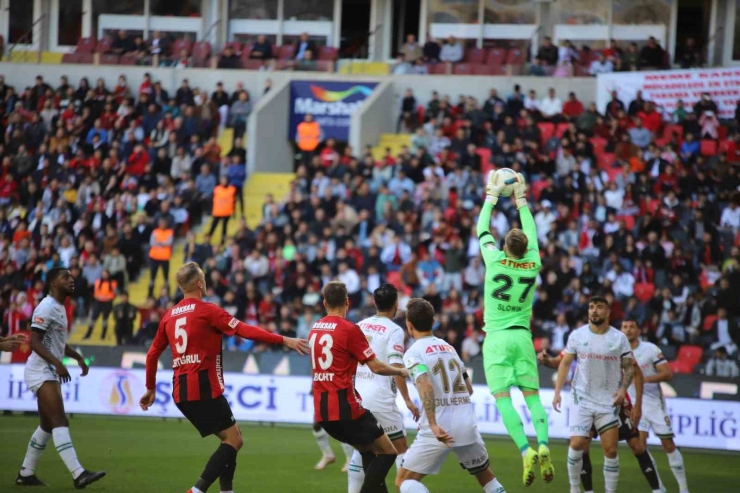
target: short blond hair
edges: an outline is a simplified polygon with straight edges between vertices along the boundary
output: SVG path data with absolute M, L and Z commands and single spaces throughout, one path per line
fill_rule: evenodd
M 528 243 L 528 238 L 524 232 L 521 229 L 515 228 L 510 230 L 505 239 L 505 245 L 508 252 L 512 255 L 519 257 L 523 257 L 527 251 Z
M 188 292 L 192 291 L 194 287 L 193 284 L 199 280 L 203 276 L 203 272 L 199 265 L 195 262 L 190 262 L 183 265 L 177 272 L 176 277 L 176 281 L 178 285 L 183 292 Z

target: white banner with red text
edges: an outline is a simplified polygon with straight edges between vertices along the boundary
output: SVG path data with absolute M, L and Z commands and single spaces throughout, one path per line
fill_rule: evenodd
M 183 417 L 172 400 L 172 370 L 159 371 L 155 405 L 144 413 L 137 404 L 145 389 L 145 371 L 137 369 L 92 368 L 86 377 L 80 377 L 78 368 L 69 368 L 73 376 L 72 381 L 61 386 L 67 413 L 165 417 L 178 418 Z M 225 373 L 225 394 L 237 420 L 246 421 L 310 424 L 313 420 L 313 404 L 311 394 L 311 379 L 307 376 L 250 375 L 238 373 Z M 740 402 L 674 398 L 667 401 L 677 445 L 720 450 L 740 450 Z M 37 409 L 35 397 L 24 384 L 24 365 L 0 365 L 0 410 L 33 411 Z M 475 384 L 472 398 L 479 429 L 483 434 L 506 435 L 505 427 L 486 386 Z M 550 437 L 565 438 L 569 437 L 568 410 L 571 400 L 568 392 L 563 393 L 563 413 L 552 410 L 553 389 L 543 389 L 541 393 L 543 403 L 549 415 Z M 513 402 L 525 422 L 525 430 L 531 436 L 535 436 L 530 415 L 520 392 L 513 391 Z M 407 429 L 413 430 L 417 426 L 399 395 L 398 404 L 404 415 Z M 411 397 L 418 404 L 418 396 L 414 388 L 410 386 Z M 650 443 L 660 443 L 652 435 Z
M 613 91 L 617 91 L 618 97 L 627 107 L 631 101 L 635 99 L 638 90 L 642 91 L 643 99 L 654 102 L 667 120 L 676 108 L 677 101 L 681 98 L 687 111 L 692 111 L 694 105 L 701 97 L 702 93 L 709 93 L 711 98 L 718 106 L 720 119 L 734 119 L 735 109 L 740 98 L 740 69 L 726 68 L 716 69 L 680 70 L 645 72 L 623 72 L 597 75 L 596 104 L 599 111 L 604 113 Z

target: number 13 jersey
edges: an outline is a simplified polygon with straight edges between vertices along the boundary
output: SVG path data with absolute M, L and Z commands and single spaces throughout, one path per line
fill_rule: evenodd
M 477 442 L 479 436 L 472 401 L 463 376 L 465 368 L 455 349 L 445 341 L 433 336 L 417 339 L 404 355 L 404 363 L 415 384 L 418 378 L 425 373 L 428 374 L 434 389 L 436 423 L 454 438 L 454 446 L 470 445 Z M 424 412 L 420 421 L 419 436 L 435 437 L 430 428 L 426 412 Z
M 376 357 L 361 329 L 355 324 L 341 317 L 335 316 L 327 316 L 316 322 L 309 331 L 309 340 L 313 379 L 314 414 L 316 422 L 328 421 L 353 420 L 362 416 L 366 412 L 361 403 L 361 398 L 354 388 L 354 381 L 358 363 L 363 364 Z

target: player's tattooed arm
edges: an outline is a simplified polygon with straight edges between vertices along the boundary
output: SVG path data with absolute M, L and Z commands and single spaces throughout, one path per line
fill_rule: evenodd
M 622 357 L 621 362 L 623 373 L 623 377 L 622 388 L 626 391 L 634 381 L 635 373 L 635 364 L 634 360 L 630 357 Z
M 425 412 L 430 425 L 436 424 L 436 411 L 434 391 L 430 377 L 428 373 L 425 373 L 416 378 L 416 386 Z

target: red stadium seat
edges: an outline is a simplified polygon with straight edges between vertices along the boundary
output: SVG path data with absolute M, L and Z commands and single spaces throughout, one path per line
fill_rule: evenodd
M 78 55 L 78 62 L 76 63 L 85 64 L 93 64 L 94 62 L 95 54 L 93 53 L 81 53 L 76 55 Z
M 507 53 L 506 49 L 502 48 L 492 48 L 488 51 L 488 55 L 486 59 L 486 64 L 491 65 L 504 65 L 506 61 Z
M 464 60 L 466 63 L 475 64 L 481 64 L 485 62 L 487 54 L 485 49 L 479 48 L 470 48 L 466 50 Z
M 538 353 L 542 351 L 544 338 L 538 337 L 540 338 L 534 338 L 533 341 L 534 348 L 536 353 Z
M 674 373 L 691 374 L 695 365 L 689 362 L 683 361 L 678 359 L 669 362 L 669 366 Z
M 537 202 L 538 201 L 542 192 L 547 186 L 547 182 L 545 180 L 541 180 L 535 182 L 531 184 L 531 189 L 533 196 Z
M 193 46 L 193 62 L 196 67 L 209 67 L 212 50 L 210 42 L 204 41 L 198 41 Z
M 716 315 L 708 315 L 705 319 L 702 325 L 702 330 L 705 331 L 709 331 L 712 329 L 714 322 L 718 320 L 718 316 Z
M 245 44 L 242 49 L 240 56 L 240 58 L 242 61 L 250 59 L 250 57 L 253 47 L 253 45 L 249 44 Z
M 616 161 L 616 157 L 614 153 L 604 153 L 599 156 L 598 160 L 598 164 L 599 168 L 605 170 L 609 170 L 612 166 L 615 161 Z
M 333 62 L 330 60 L 319 60 L 316 62 L 317 66 L 317 71 L 330 72 L 334 71 L 333 70 Z
M 111 38 L 106 36 L 100 39 L 97 43 L 95 48 L 95 52 L 103 54 L 109 52 L 112 44 Z
M 684 128 L 680 125 L 665 125 L 663 132 L 663 138 L 664 138 L 670 141 L 674 134 L 678 134 L 678 141 L 682 140 Z
M 117 54 L 109 53 L 105 53 L 100 55 L 99 63 L 102 65 L 115 65 L 119 64 L 120 56 Z
M 523 65 L 526 61 L 526 55 L 525 51 L 519 48 L 511 48 L 508 52 L 505 62 L 506 65 Z
M 730 148 L 730 141 L 728 140 L 721 140 L 719 144 L 719 152 L 721 153 L 725 153 L 729 152 Z
M 718 139 L 721 141 L 726 139 L 729 131 L 728 127 L 725 125 L 721 125 L 718 129 Z
M 484 147 L 480 147 L 476 149 L 476 154 L 480 155 L 481 165 L 481 170 L 485 179 L 487 180 L 488 172 L 492 170 L 493 166 L 490 161 L 492 153 L 490 149 Z
M 472 75 L 473 71 L 471 65 L 467 63 L 457 63 L 453 65 L 453 75 Z
M 708 139 L 702 139 L 701 142 L 701 150 L 700 148 L 701 155 L 708 157 L 713 156 L 717 154 L 718 144 L 717 146 L 717 141 Z
M 389 271 L 386 276 L 386 282 L 393 285 L 398 289 L 400 289 L 402 285 L 401 279 L 400 272 L 396 271 Z
M 75 49 L 75 53 L 93 53 L 95 50 L 97 42 L 95 38 L 91 37 L 85 37 L 79 39 Z
M 282 60 L 277 60 L 275 63 L 275 70 L 285 70 L 293 66 L 293 64 L 292 60 L 286 60 L 280 59 Z
M 324 46 L 319 49 L 318 58 L 320 60 L 332 61 L 336 61 L 338 57 L 338 52 L 337 48 L 326 46 Z
M 123 54 L 119 59 L 119 65 L 135 66 L 137 63 L 138 59 L 136 55 L 137 54 Z
M 443 63 L 435 63 L 437 64 L 433 64 L 431 70 L 429 70 L 430 75 L 431 74 L 440 75 L 446 75 L 447 73 L 447 64 Z
M 506 69 L 501 65 L 477 64 L 472 66 L 474 76 L 475 75 L 497 76 L 501 76 L 506 75 Z
M 677 359 L 680 361 L 685 361 L 691 363 L 692 367 L 701 361 L 703 354 L 703 350 L 701 346 L 689 345 L 682 345 L 679 349 Z
M 240 42 L 238 41 L 230 41 L 225 44 L 222 53 L 227 49 L 225 48 L 231 48 L 233 53 L 238 56 L 240 56 L 242 51 L 242 46 Z M 197 42 L 196 45 L 198 44 Z
M 622 169 L 619 167 L 610 167 L 606 169 L 605 170 L 608 176 L 609 182 L 614 182 L 618 176 L 622 173 Z
M 80 58 L 80 54 L 78 53 L 65 53 L 62 58 L 62 63 L 64 64 L 75 63 L 79 63 Z
M 558 123 L 556 127 L 555 135 L 559 138 L 563 138 L 562 137 L 568 129 L 569 127 L 569 123 Z
M 279 49 L 278 60 L 292 60 L 295 56 L 295 45 L 291 44 L 286 45 L 282 45 Z
M 595 155 L 600 153 L 596 151 L 600 149 L 603 152 L 607 144 L 607 140 L 600 137 L 591 137 L 590 141 L 593 147 Z
M 543 145 L 554 136 L 555 132 L 555 126 L 553 123 L 545 122 L 541 122 L 537 124 L 537 125 L 540 130 L 542 143 Z
M 263 65 L 263 64 L 262 60 L 256 59 L 248 59 L 246 60 L 242 59 L 242 68 L 248 70 L 259 70 Z
M 625 224 L 625 226 L 628 231 L 633 231 L 635 226 L 635 217 L 631 215 L 619 215 L 615 218 L 621 222 L 622 220 Z
M 655 286 L 650 283 L 636 283 L 634 286 L 634 295 L 643 303 L 648 303 L 653 298 L 655 291 Z
M 191 53 L 192 49 L 192 43 L 190 40 L 182 38 L 175 41 L 172 45 L 171 51 L 174 58 L 178 58 L 183 50 L 187 51 L 188 57 Z

